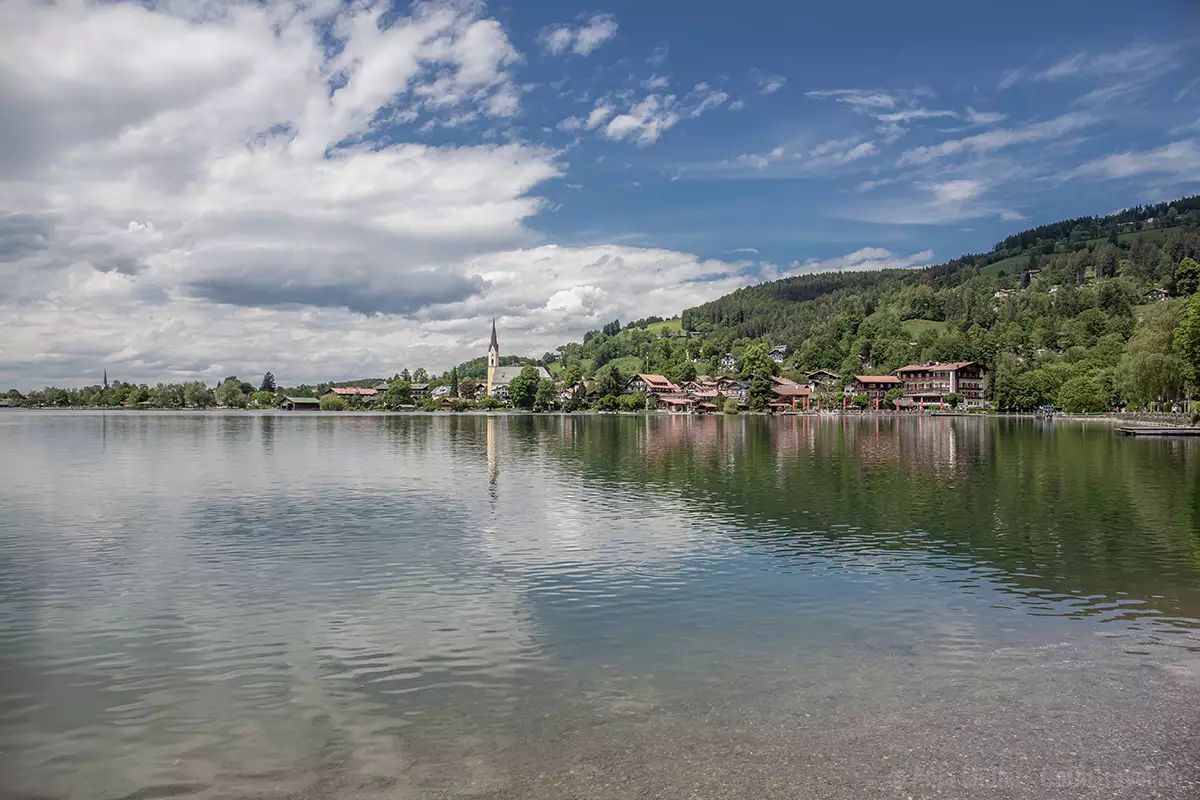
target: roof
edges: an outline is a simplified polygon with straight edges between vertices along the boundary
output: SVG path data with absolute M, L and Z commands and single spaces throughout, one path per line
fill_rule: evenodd
M 820 369 L 810 372 L 806 373 L 806 376 L 810 378 L 817 375 L 826 375 L 834 378 L 838 378 L 842 377 L 838 374 L 828 370 Z
M 957 371 L 967 366 L 973 365 L 977 362 L 969 361 L 963 361 L 961 362 L 955 362 L 943 363 L 937 362 L 933 363 L 909 365 L 895 370 L 899 373 L 908 372 L 943 371 Z
M 499 350 L 498 345 L 495 319 L 493 316 L 489 350 Z
M 777 386 L 798 386 L 801 385 L 784 377 L 776 376 L 771 376 L 770 379 L 773 384 Z
M 343 396 L 373 396 L 378 393 L 378 389 L 365 387 L 331 387 L 330 392 L 336 395 Z
M 527 366 L 533 365 L 515 365 L 517 366 L 497 367 L 494 374 L 493 381 L 494 386 L 506 386 L 513 379 L 519 376 L 522 370 Z M 551 375 L 544 367 L 536 366 L 535 368 L 538 372 L 539 378 L 546 379 L 550 379 Z
M 867 384 L 879 384 L 900 385 L 902 382 L 899 377 L 887 375 L 855 375 L 854 380 L 860 383 Z
M 811 395 L 812 390 L 808 387 L 790 386 L 776 386 L 772 388 L 776 395 L 783 397 L 805 397 Z
M 659 400 L 663 403 L 673 405 L 690 405 L 694 402 L 691 398 L 679 397 L 660 397 Z
M 310 397 L 296 397 L 286 396 L 282 400 L 296 404 L 314 404 L 319 405 L 320 403 L 319 399 Z
M 631 376 L 630 381 L 639 378 L 649 386 L 653 388 L 666 389 L 677 389 L 679 388 L 663 375 L 657 374 L 644 374 L 640 373 Z
M 428 389 L 429 385 L 428 383 L 410 383 L 410 390 L 424 390 Z
M 787 352 L 788 346 L 784 344 L 775 345 L 775 346 L 771 348 L 771 352 L 780 351 Z

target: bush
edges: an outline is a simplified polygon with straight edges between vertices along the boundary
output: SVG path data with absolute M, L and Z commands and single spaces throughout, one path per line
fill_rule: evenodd
M 638 411 L 646 409 L 646 396 L 642 393 L 636 393 L 634 394 L 621 396 L 618 401 L 621 410 L 628 411 Z
M 320 409 L 324 411 L 342 411 L 346 410 L 347 406 L 345 399 L 337 395 L 331 393 L 325 395 L 320 398 Z
M 738 414 L 740 409 L 738 402 L 735 398 L 729 398 L 725 400 L 722 410 L 726 414 Z
M 619 401 L 616 395 L 608 394 L 599 400 L 595 408 L 600 411 L 610 411 L 617 410 L 619 406 Z

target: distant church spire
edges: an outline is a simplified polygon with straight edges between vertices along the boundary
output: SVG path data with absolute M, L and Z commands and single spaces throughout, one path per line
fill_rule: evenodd
M 492 396 L 495 388 L 496 371 L 499 366 L 499 349 L 497 337 L 495 317 L 493 318 L 490 343 L 487 356 L 487 375 L 486 392 L 487 396 Z
M 104 388 L 107 389 L 109 388 L 109 384 L 107 376 L 107 372 L 106 368 L 104 369 L 103 382 Z

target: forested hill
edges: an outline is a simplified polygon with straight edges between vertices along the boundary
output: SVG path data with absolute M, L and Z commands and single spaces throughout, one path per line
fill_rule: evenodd
M 556 373 L 588 375 L 609 364 L 626 372 L 646 370 L 678 378 L 696 371 L 718 372 L 718 360 L 729 352 L 739 359 L 751 345 L 786 346 L 785 375 L 825 368 L 844 374 L 884 374 L 908 363 L 939 360 L 981 361 L 991 375 L 990 396 L 1000 408 L 1017 409 L 1048 403 L 1091 409 L 1177 398 L 1198 382 L 1178 337 L 1188 296 L 1195 294 L 1200 278 L 1200 196 L 1167 203 L 1134 207 L 1105 217 L 1084 217 L 1036 227 L 1007 237 L 988 253 L 963 257 L 925 269 L 806 274 L 749 287 L 683 312 L 678 323 L 623 326 L 617 321 L 562 349 L 552 368 Z

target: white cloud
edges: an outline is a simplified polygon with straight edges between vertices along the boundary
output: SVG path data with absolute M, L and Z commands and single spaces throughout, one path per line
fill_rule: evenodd
M 661 91 L 666 89 L 670 86 L 670 82 L 669 78 L 662 76 L 654 75 L 649 78 L 641 82 L 641 86 L 649 91 Z
M 974 125 L 989 125 L 997 123 L 1007 118 L 1007 114 L 999 112 L 985 112 L 977 111 L 973 108 L 968 106 L 964 115 L 965 120 Z
M 631 107 L 628 111 L 612 118 L 604 130 L 605 137 L 614 140 L 631 139 L 641 147 L 654 143 L 664 131 L 674 126 L 679 120 L 679 115 L 675 109 L 676 99 L 674 95 L 665 95 L 651 94 Z
M 764 154 L 743 154 L 735 157 L 734 162 L 757 170 L 761 170 L 781 162 L 787 158 L 800 158 L 799 154 L 787 152 L 784 147 L 780 146 Z
M 899 166 L 926 164 L 941 158 L 966 152 L 983 153 L 1023 143 L 1053 139 L 1091 124 L 1096 120 L 1085 112 L 1065 114 L 1048 121 L 1030 124 L 1024 127 L 990 131 L 960 139 L 948 140 L 936 145 L 906 150 L 897 162 Z
M 1068 80 L 1113 76 L 1125 78 L 1150 76 L 1170 70 L 1180 65 L 1179 52 L 1180 46 L 1176 44 L 1138 42 L 1118 51 L 1095 54 L 1079 53 L 1063 59 L 1044 69 L 1018 68 L 1004 73 L 999 84 L 999 89 L 1007 89 L 1022 83 L 1056 82 Z
M 831 99 L 850 106 L 858 110 L 868 110 L 895 109 L 900 103 L 900 99 L 897 94 L 880 90 L 854 89 L 836 89 L 834 90 L 816 90 L 805 92 L 806 97 L 814 99 Z
M 942 110 L 918 108 L 913 108 L 895 112 L 877 114 L 876 118 L 884 122 L 898 123 L 921 119 L 948 117 L 957 117 L 958 113 L 948 110 Z
M 618 27 L 614 17 L 608 14 L 599 14 L 591 17 L 586 24 L 575 26 L 564 24 L 549 26 L 540 33 L 539 40 L 544 50 L 554 55 L 562 55 L 570 52 L 577 55 L 586 56 L 616 35 Z
M 878 188 L 895 183 L 897 179 L 873 179 L 864 181 L 857 185 L 855 189 L 856 193 L 863 193 L 870 192 Z
M 740 248 L 736 248 L 731 252 L 740 253 L 744 253 L 756 255 L 759 253 L 759 249 L 752 247 L 742 247 Z
M 1135 93 L 1141 89 L 1142 83 L 1130 81 L 1120 81 L 1115 83 L 1089 91 L 1074 101 L 1077 105 L 1102 105 L 1114 99 Z
M 871 141 L 862 141 L 855 136 L 841 139 L 830 140 L 817 145 L 808 153 L 812 163 L 820 165 L 842 165 L 877 154 L 879 148 Z
M 787 82 L 785 76 L 775 75 L 770 75 L 757 72 L 753 74 L 760 94 L 768 95 L 777 92 L 785 86 Z
M 559 130 L 572 133 L 580 130 L 583 126 L 583 120 L 576 116 L 570 116 L 560 121 L 556 126 Z
M 708 111 L 718 108 L 728 100 L 729 96 L 726 92 L 717 90 L 711 90 L 706 87 L 705 89 L 699 92 L 700 98 L 700 102 L 689 112 L 688 116 L 694 118 L 699 116 Z
M 983 193 L 985 186 L 981 181 L 966 179 L 954 180 L 924 184 L 924 187 L 933 192 L 937 203 L 956 203 L 965 201 L 976 197 Z
M 746 106 L 746 102 L 742 99 L 737 99 L 730 103 L 728 107 L 727 107 L 729 111 L 735 111 L 740 110 Z
M 1152 174 L 1166 174 L 1180 177 L 1189 182 L 1200 181 L 1200 147 L 1196 139 L 1185 139 L 1148 151 L 1114 154 L 1088 162 L 1072 172 L 1070 176 L 1089 176 L 1112 179 L 1123 178 Z
M 0 379 L 7 385 L 94 381 L 101 368 L 122 379 L 161 380 L 274 372 L 285 382 L 390 374 L 405 365 L 441 368 L 482 351 L 491 314 L 500 315 L 507 352 L 540 352 L 616 316 L 634 318 L 699 303 L 760 279 L 758 267 L 706 261 L 685 253 L 610 245 L 587 248 L 544 247 L 526 222 L 545 206 L 536 188 L 564 174 L 563 154 L 518 139 L 504 128 L 524 89 L 511 76 L 521 61 L 502 27 L 473 4 L 422 3 L 395 19 L 385 9 L 353 4 L 48 4 L 24 0 L 0 4 L 0 101 L 7 114 L 0 136 L 0 258 L 7 279 L 0 284 L 0 314 L 6 329 L 0 349 Z M 430 119 L 454 125 L 487 124 L 500 142 L 434 146 L 411 140 Z M 599 128 L 616 112 L 593 110 L 584 124 Z M 648 116 L 636 138 L 665 123 Z
M 870 271 L 888 269 L 916 269 L 928 266 L 934 258 L 934 252 L 928 249 L 905 256 L 879 247 L 867 247 L 839 257 L 822 260 L 811 259 L 804 262 L 792 262 L 788 269 L 789 274 L 815 273 L 837 271 Z
M 614 108 L 601 101 L 589 114 L 585 123 L 585 127 L 589 130 L 593 130 L 602 125 L 617 112 Z
M 1195 120 L 1195 121 L 1178 126 L 1168 131 L 1169 136 L 1176 136 L 1184 133 L 1195 132 L 1200 132 L 1200 118 Z

